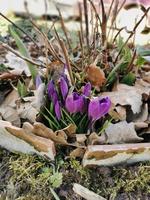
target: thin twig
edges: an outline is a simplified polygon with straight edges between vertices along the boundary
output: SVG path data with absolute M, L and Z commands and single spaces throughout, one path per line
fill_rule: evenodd
M 57 29 L 54 29 L 55 31 L 56 36 L 61 47 L 64 54 L 65 59 L 68 70 L 72 85 L 74 85 L 74 80 L 72 70 L 70 63 L 69 56 L 66 48 L 64 42 L 60 39 L 59 35 L 56 30 Z
M 107 23 L 107 18 L 104 6 L 104 4 L 103 0 L 101 0 L 102 14 L 102 24 L 101 28 L 102 40 L 102 45 L 105 46 L 106 42 L 106 37 Z
M 88 49 L 88 52 L 90 47 L 89 42 L 89 23 L 88 19 L 89 21 L 88 17 L 88 13 L 87 0 L 82 1 L 84 2 L 84 14 L 85 18 L 86 32 L 86 41 Z
M 35 45 L 39 48 L 38 44 L 36 43 L 32 37 L 21 28 L 18 26 L 4 15 L 1 13 L 0 14 L 1 16 L 9 22 L 15 27 L 25 34 Z
M 114 63 L 116 63 L 123 49 L 126 45 L 130 39 L 134 34 L 136 30 L 140 24 L 143 20 L 145 16 L 146 16 L 150 9 L 150 7 L 148 8 L 147 8 L 146 12 L 144 14 L 139 21 L 138 21 L 133 29 L 133 30 L 128 37 L 126 41 L 125 41 L 117 55 L 115 60 Z
M 67 43 L 70 50 L 72 50 L 72 49 L 68 36 L 66 28 L 64 22 L 64 20 L 61 13 L 60 9 L 57 7 L 58 12 L 60 17 L 61 22 L 61 26 L 63 31 L 66 38 Z
M 8 45 L 7 44 L 0 41 L 0 45 L 3 45 L 1 46 L 14 54 L 18 57 L 34 65 L 39 66 L 44 66 L 45 68 L 45 65 L 37 63 L 30 59 L 24 56 L 23 56 Z

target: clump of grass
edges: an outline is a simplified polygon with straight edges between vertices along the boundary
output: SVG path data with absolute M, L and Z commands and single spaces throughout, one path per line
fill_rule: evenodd
M 21 197 L 18 199 L 24 199 L 24 196 L 33 196 L 33 198 L 29 198 L 33 199 L 37 197 L 41 199 L 51 199 L 52 195 L 51 190 L 60 187 L 63 178 L 62 173 L 59 172 L 51 162 L 48 162 L 35 156 L 31 155 L 32 156 L 26 155 L 24 155 L 20 154 L 22 155 L 12 157 L 10 158 L 9 163 L 10 170 L 12 171 L 12 175 L 9 182 L 13 183 L 14 187 L 15 187 L 21 191 Z

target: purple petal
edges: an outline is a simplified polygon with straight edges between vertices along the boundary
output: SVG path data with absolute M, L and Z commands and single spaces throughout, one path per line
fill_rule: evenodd
M 68 85 L 64 77 L 61 77 L 60 80 L 60 88 L 63 99 L 64 100 L 65 100 L 68 93 Z
M 39 75 L 37 75 L 36 78 L 35 82 L 36 88 L 37 90 L 39 86 L 42 82 L 41 76 Z
M 84 109 L 84 99 L 82 95 L 81 97 L 78 93 L 74 92 L 72 94 L 68 95 L 66 99 L 65 106 L 68 112 L 73 113 L 80 112 L 82 113 Z
M 89 82 L 84 86 L 83 91 L 83 95 L 87 96 L 88 98 L 90 96 L 91 90 L 91 83 Z
M 99 119 L 103 116 L 107 114 L 109 111 L 111 104 L 111 102 L 109 98 L 108 97 L 100 99 L 101 98 L 97 97 L 96 98 L 91 100 L 89 104 L 88 111 L 88 115 L 91 120 L 92 118 L 92 121 L 95 121 Z
M 51 101 L 52 99 L 53 104 L 55 105 L 55 104 L 58 100 L 58 95 L 56 90 L 55 87 L 53 80 L 51 80 L 48 84 L 48 96 Z
M 56 102 L 54 108 L 55 106 L 55 113 L 58 120 L 62 119 L 61 118 L 61 110 L 59 102 L 58 101 Z
M 68 112 L 73 113 L 75 113 L 76 110 L 74 102 L 73 95 L 71 94 L 69 95 L 68 95 L 65 102 L 65 106 Z

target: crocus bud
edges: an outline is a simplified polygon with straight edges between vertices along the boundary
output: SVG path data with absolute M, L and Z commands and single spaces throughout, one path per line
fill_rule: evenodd
M 65 106 L 68 112 L 73 113 L 81 112 L 81 114 L 84 110 L 84 105 L 85 107 L 84 102 L 84 98 L 83 96 L 78 94 L 79 93 L 74 92 L 70 94 L 69 94 L 66 99 Z
M 83 89 L 83 95 L 87 96 L 88 98 L 90 96 L 91 92 L 91 83 L 89 82 L 87 83 L 86 84 Z
M 92 99 L 89 104 L 88 111 L 88 115 L 89 119 L 92 119 L 90 120 L 95 121 L 99 119 L 108 113 L 111 106 L 111 102 L 109 98 L 107 97 L 100 99 L 102 98 L 97 97 L 93 99 Z
M 63 99 L 64 100 L 65 100 L 68 93 L 68 86 L 67 82 L 63 76 L 60 78 L 60 88 Z

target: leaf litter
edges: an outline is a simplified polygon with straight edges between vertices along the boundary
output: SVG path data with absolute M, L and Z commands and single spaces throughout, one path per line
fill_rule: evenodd
M 40 52 L 46 57 L 40 67 L 38 58 L 31 58 L 26 48 L 14 29 L 12 35 L 15 39 L 19 49 L 20 49 L 19 58 L 11 52 L 5 56 L 7 66 L 14 69 L 8 72 L 19 76 L 16 79 L 21 82 L 20 87 L 10 81 L 12 92 L 8 90 L 8 94 L 5 98 L 0 106 L 1 121 L 2 127 L 7 127 L 1 129 L 1 133 L 4 137 L 5 142 L 0 142 L 1 146 L 11 151 L 18 151 L 17 146 L 24 145 L 30 147 L 32 153 L 36 153 L 48 157 L 53 160 L 55 156 L 55 148 L 58 156 L 60 152 L 57 147 L 61 149 L 66 158 L 76 157 L 83 160 L 84 155 L 88 154 L 88 146 L 92 145 L 94 149 L 98 145 L 107 149 L 107 143 L 113 146 L 113 151 L 117 151 L 113 145 L 119 144 L 119 148 L 123 148 L 122 143 L 127 149 L 128 143 L 134 143 L 139 149 L 135 152 L 131 144 L 131 149 L 137 156 L 138 161 L 142 160 L 145 150 L 141 152 L 137 143 L 143 145 L 143 142 L 149 142 L 149 138 L 145 137 L 149 132 L 149 108 L 150 88 L 148 68 L 144 68 L 145 64 L 138 62 L 138 70 L 136 67 L 136 60 L 139 57 L 126 46 L 128 41 L 121 45 L 119 53 L 114 43 L 110 49 L 105 49 L 106 37 L 105 27 L 102 33 L 102 50 L 99 44 L 95 44 L 95 39 L 98 34 L 94 32 L 92 45 L 90 51 L 82 41 L 83 32 L 79 33 L 80 47 L 78 45 L 72 52 L 68 37 L 63 41 L 55 28 L 53 34 L 54 40 L 48 40 L 47 36 L 41 32 L 33 20 L 33 26 L 40 35 L 44 44 L 47 49 L 47 53 L 44 51 Z M 88 80 L 91 84 L 92 88 L 90 96 L 87 98 L 87 102 L 98 96 L 103 97 L 109 97 L 112 103 L 111 108 L 105 118 L 104 116 L 96 122 L 92 122 L 93 124 L 87 132 L 82 128 L 82 124 L 88 122 L 88 118 L 82 119 L 80 124 L 78 119 L 75 124 L 77 116 L 71 119 L 64 113 L 65 119 L 62 126 L 56 122 L 56 118 L 51 108 L 49 117 L 49 112 L 45 114 L 45 106 L 47 110 L 46 87 L 47 82 L 51 76 L 54 80 L 58 91 L 59 77 L 63 70 L 63 64 L 66 64 L 69 77 L 69 92 L 75 91 L 81 96 L 81 89 Z M 38 70 L 34 70 L 36 64 L 39 68 L 39 72 L 43 81 L 39 88 L 35 90 L 35 78 Z M 15 141 L 17 140 L 16 146 L 7 145 L 8 136 Z M 88 24 L 86 24 L 87 45 L 89 45 Z M 32 75 L 32 87 L 26 79 Z M 106 26 L 105 14 L 103 9 L 103 15 L 102 19 L 105 26 Z M 17 94 L 14 98 L 13 96 L 17 89 L 19 91 L 20 97 Z M 69 35 L 64 26 L 61 31 Z M 125 61 L 125 63 L 118 64 L 120 59 Z M 126 52 L 123 55 L 123 47 L 125 47 Z M 71 50 L 67 52 L 68 45 Z M 78 133 L 78 125 L 81 126 Z M 116 156 L 122 156 L 118 152 Z M 96 31 L 96 23 L 95 28 L 92 32 Z M 135 25 L 133 30 L 137 30 Z M 38 49 L 36 49 L 38 53 L 35 55 L 39 55 Z M 130 76 L 132 72 L 134 77 Z M 7 124 L 7 121 L 13 124 Z M 7 47 L 3 43 L 3 47 Z M 55 130 L 51 130 L 52 126 Z M 97 156 L 96 152 L 93 156 Z M 28 41 L 25 45 L 28 46 Z M 76 56 L 77 52 L 80 55 Z M 93 8 L 93 4 L 90 2 Z M 114 47 L 115 51 L 112 51 Z M 6 138 L 5 135 L 7 129 Z

